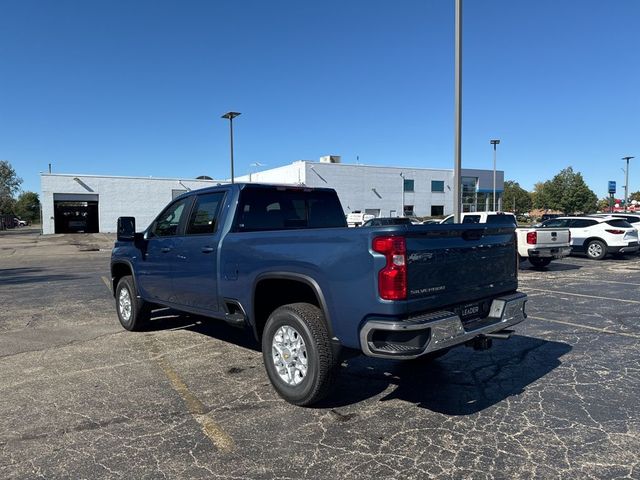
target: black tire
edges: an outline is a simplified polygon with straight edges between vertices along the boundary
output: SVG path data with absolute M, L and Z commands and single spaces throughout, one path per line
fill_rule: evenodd
M 289 403 L 301 406 L 314 404 L 328 395 L 334 383 L 337 360 L 334 356 L 329 335 L 323 314 L 318 307 L 305 303 L 296 303 L 279 307 L 269 316 L 263 332 L 262 341 L 263 358 L 267 374 L 276 392 Z M 290 351 L 284 340 L 283 332 L 297 334 L 285 338 L 293 338 L 298 346 L 300 337 L 303 343 L 302 349 L 293 347 Z M 289 380 L 282 378 L 275 364 L 280 358 L 282 375 L 289 374 Z M 295 370 L 292 378 L 290 369 L 285 368 L 284 364 L 291 357 L 291 367 Z M 307 367 L 303 376 L 298 368 L 298 367 Z M 278 350 L 275 345 L 279 343 L 282 348 Z
M 592 240 L 587 244 L 586 249 L 586 253 L 589 258 L 595 260 L 600 260 L 604 258 L 606 254 L 607 247 L 605 243 L 599 240 Z
M 548 266 L 551 262 L 553 258 L 547 257 L 541 257 L 543 258 L 535 257 L 529 257 L 528 259 L 532 266 L 537 267 L 537 268 L 544 267 Z
M 151 305 L 138 297 L 133 280 L 132 276 L 128 275 L 122 277 L 118 282 L 116 289 L 116 308 L 119 320 L 121 324 L 126 330 L 133 331 L 141 330 L 148 322 L 150 318 L 151 309 Z M 127 298 L 129 307 L 127 310 Z

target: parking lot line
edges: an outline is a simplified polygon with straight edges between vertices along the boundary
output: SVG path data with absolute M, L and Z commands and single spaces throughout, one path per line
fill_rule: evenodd
M 107 287 L 109 291 L 109 292 L 113 293 L 112 291 L 112 287 L 110 282 L 108 278 L 104 276 L 101 276 L 101 278 L 103 282 Z
M 590 295 L 574 293 L 552 290 L 535 288 L 529 287 L 525 287 L 526 290 L 529 290 L 555 294 L 581 297 L 597 299 L 606 300 L 616 301 L 620 302 L 636 304 L 640 304 L 640 301 L 634 300 L 621 299 L 610 297 L 606 297 Z
M 554 323 L 577 327 L 579 328 L 596 331 L 602 333 L 613 335 L 617 335 L 639 339 L 640 339 L 640 334 L 638 334 L 623 332 L 607 330 L 582 324 L 575 323 L 563 321 L 528 315 L 527 318 L 537 320 Z
M 205 405 L 191 392 L 186 384 L 179 375 L 172 367 L 167 360 L 159 351 L 159 347 L 153 337 L 149 337 L 147 344 L 152 352 L 158 356 L 154 359 L 170 382 L 173 389 L 181 398 L 190 414 L 201 427 L 203 432 L 218 450 L 227 453 L 233 450 L 234 443 L 231 437 L 218 425 L 215 422 L 207 412 Z
M 620 285 L 640 287 L 640 283 L 633 283 L 621 281 L 617 281 L 605 280 L 598 279 L 598 283 L 620 284 Z M 570 281 L 581 281 L 591 283 L 593 283 L 593 277 L 586 277 L 572 276 Z M 523 277 L 519 277 L 519 282 L 522 283 L 533 280 L 539 280 L 537 279 L 532 279 Z M 564 279 L 564 277 L 560 275 L 555 275 L 553 276 L 549 275 L 546 279 Z

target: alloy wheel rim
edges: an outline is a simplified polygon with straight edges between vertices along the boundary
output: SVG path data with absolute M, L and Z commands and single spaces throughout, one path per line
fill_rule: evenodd
M 120 292 L 118 301 L 119 303 L 119 307 L 120 313 L 122 317 L 125 321 L 130 321 L 132 311 L 131 298 L 130 294 L 127 288 L 122 288 Z
M 276 371 L 281 380 L 291 386 L 296 386 L 300 384 L 306 376 L 308 369 L 308 361 L 306 345 L 302 337 L 296 329 L 287 325 L 282 325 L 275 333 L 272 340 L 272 357 Z
M 590 245 L 589 246 L 589 252 L 591 256 L 596 257 L 602 254 L 602 247 L 598 244 L 592 244 Z

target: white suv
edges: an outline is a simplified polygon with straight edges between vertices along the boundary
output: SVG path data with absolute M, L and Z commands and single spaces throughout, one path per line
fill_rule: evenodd
M 611 217 L 620 218 L 626 220 L 633 227 L 640 232 L 640 214 L 630 213 L 613 213 L 609 214 L 595 214 L 591 216 L 598 217 L 606 217 L 610 216 Z
M 597 260 L 604 258 L 607 253 L 614 254 L 619 254 L 635 252 L 639 250 L 638 231 L 634 228 L 624 219 L 610 216 L 598 217 L 571 217 L 567 216 L 547 220 L 541 224 L 541 228 L 569 228 L 571 235 L 571 242 L 572 252 L 585 253 L 589 258 Z

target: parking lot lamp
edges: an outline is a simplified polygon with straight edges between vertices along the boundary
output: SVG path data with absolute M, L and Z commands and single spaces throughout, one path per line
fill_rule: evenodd
M 625 213 L 627 212 L 628 192 L 628 182 L 629 164 L 629 160 L 634 158 L 636 157 L 630 156 L 622 157 L 622 159 L 626 161 L 625 178 L 625 190 L 624 205 L 624 209 Z
M 404 182 L 405 178 L 403 172 L 401 172 L 400 175 L 402 178 L 402 201 L 401 212 L 402 212 L 401 216 L 403 217 L 405 216 L 404 213 L 405 193 L 405 187 Z
M 490 144 L 493 145 L 493 211 L 496 212 L 496 164 L 497 146 L 500 142 L 499 138 L 490 140 Z
M 229 122 L 230 128 L 230 151 L 231 173 L 231 183 L 234 184 L 234 161 L 233 128 L 233 119 L 242 113 L 230 111 L 223 115 L 221 118 L 228 119 L 230 123 Z

